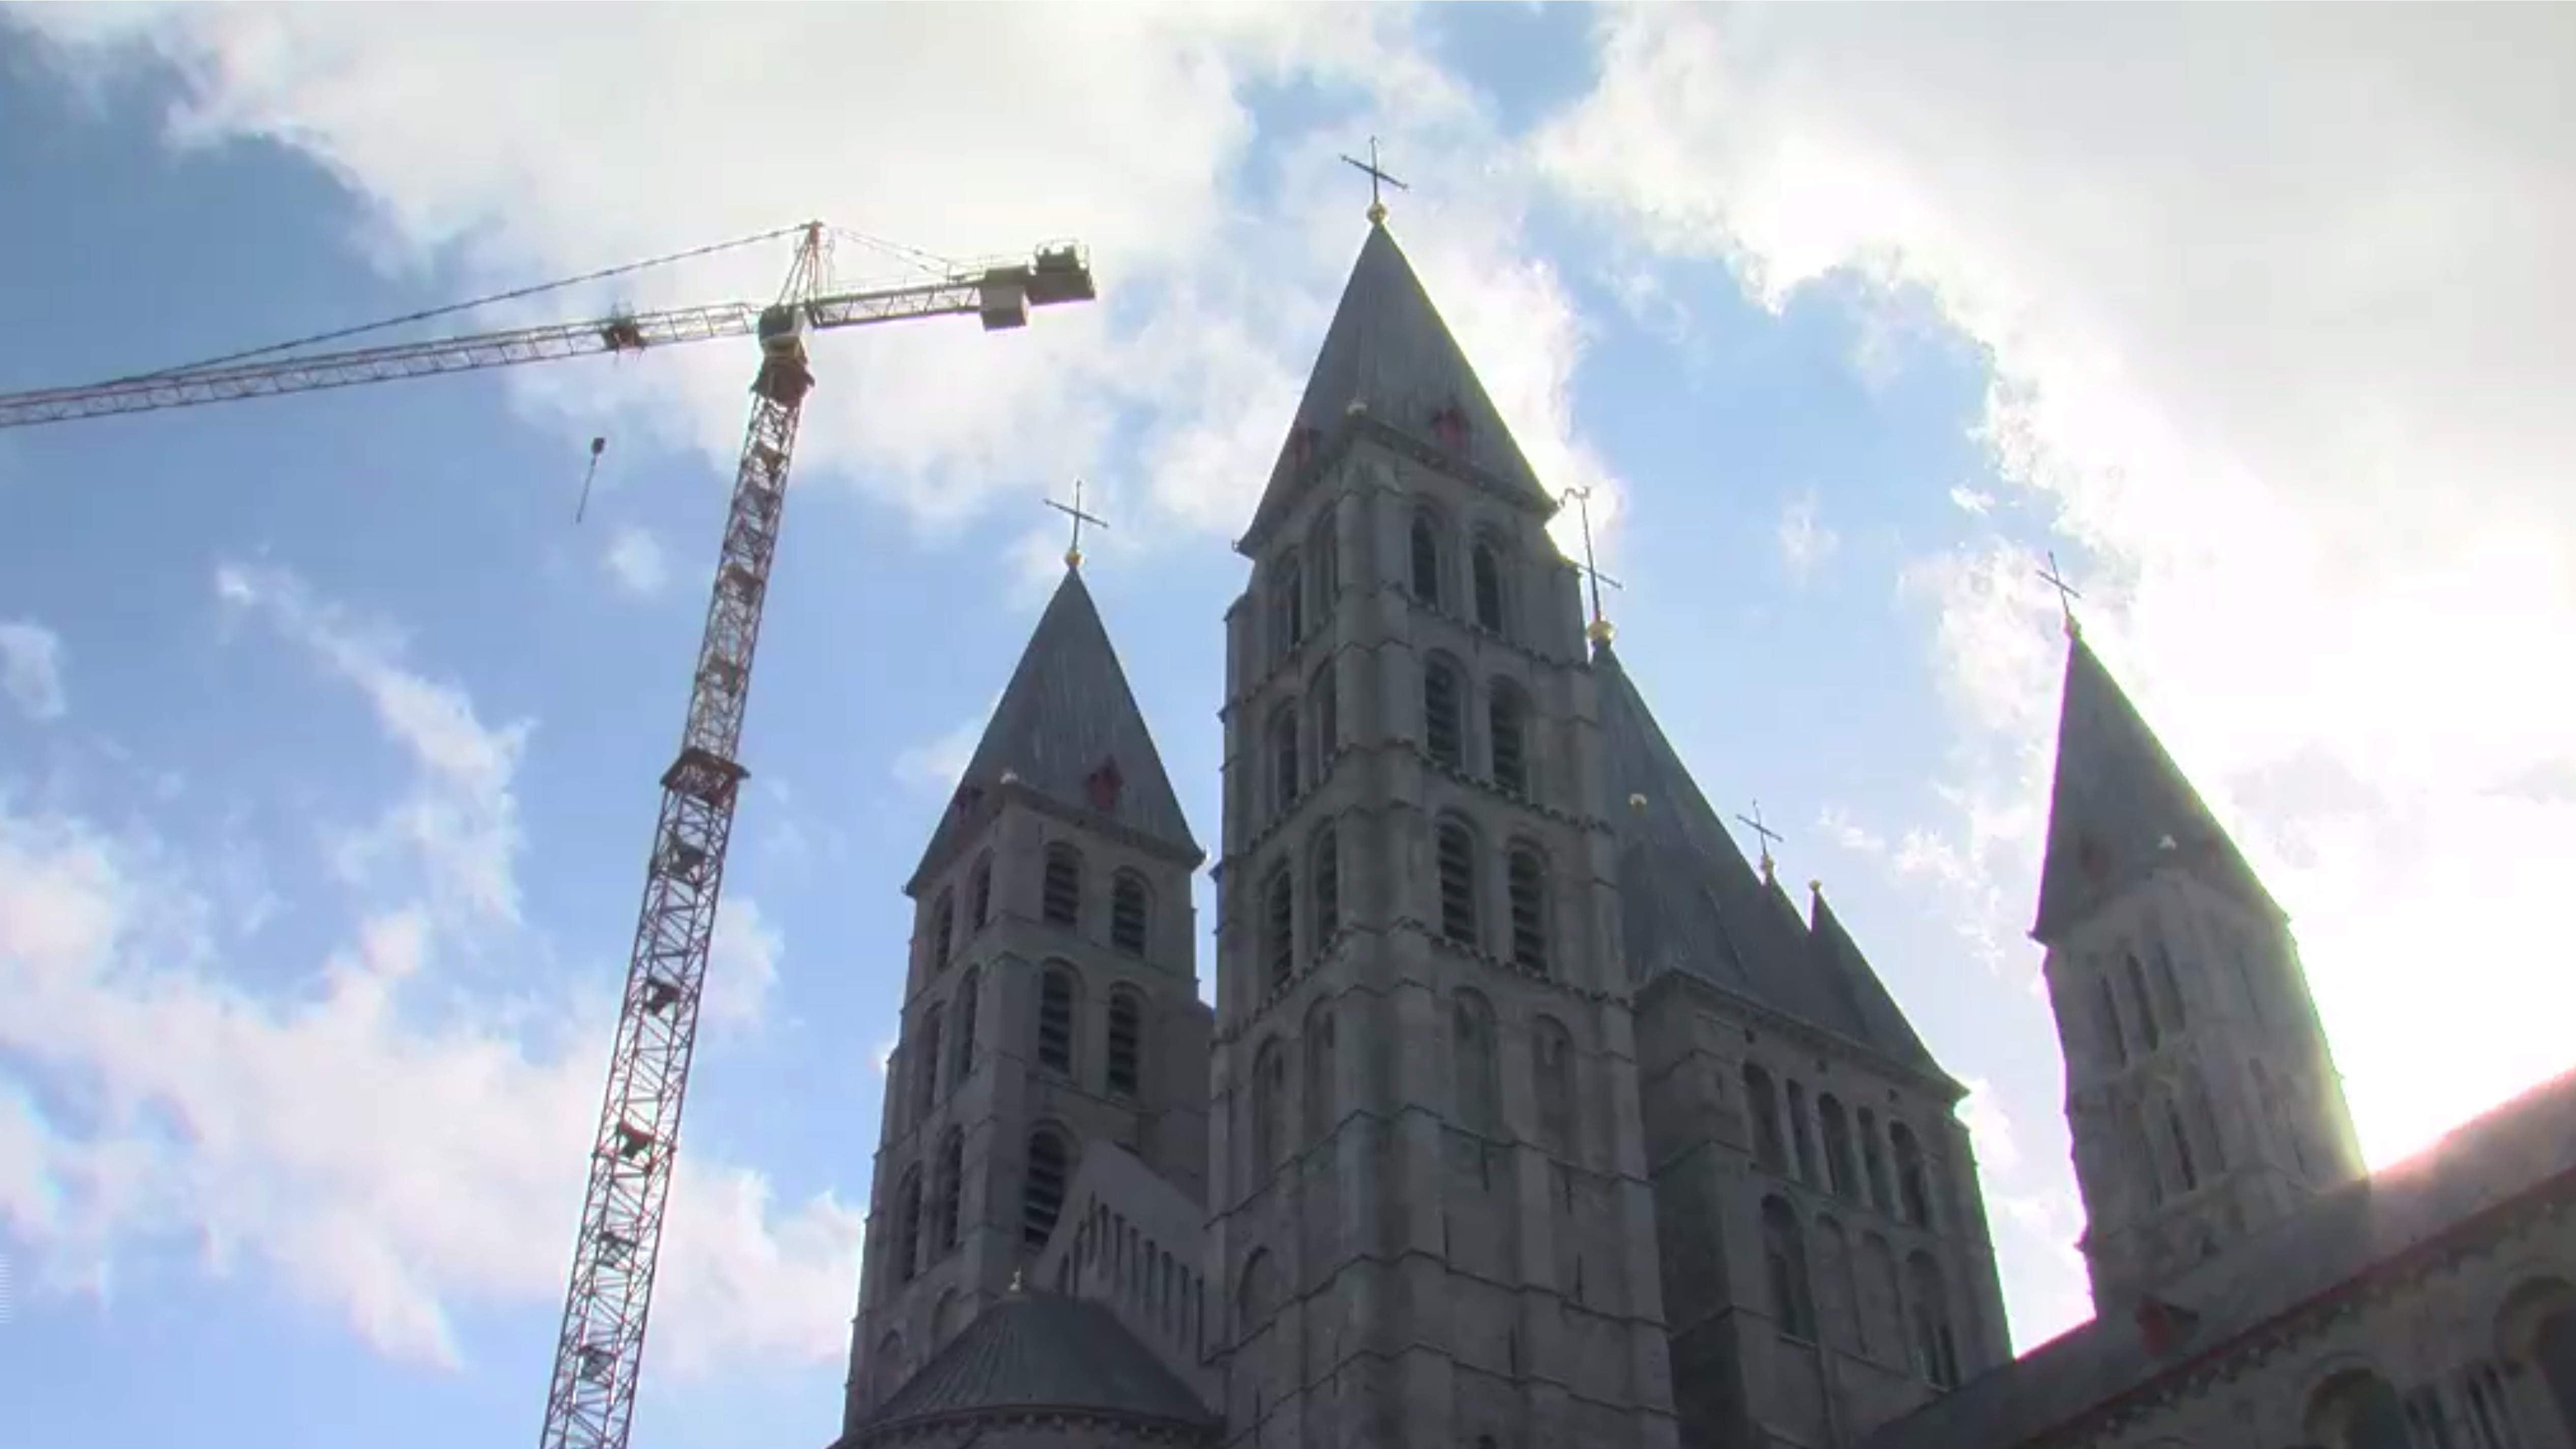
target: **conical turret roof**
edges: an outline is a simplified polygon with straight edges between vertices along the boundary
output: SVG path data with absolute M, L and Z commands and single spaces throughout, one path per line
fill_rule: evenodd
M 2284 916 L 2249 864 L 2081 635 L 2070 632 L 2045 854 L 2033 938 L 2046 945 L 2127 886 L 2164 864 L 2178 866 L 2274 918 Z
M 1290 505 L 1307 460 L 1356 415 L 1416 440 L 1507 500 L 1547 512 L 1555 507 L 1402 250 L 1383 225 L 1373 224 L 1355 262 L 1246 540 L 1257 539 Z
M 916 881 L 943 860 L 974 816 L 973 805 L 1010 782 L 1068 808 L 1104 820 L 1195 863 L 1202 858 L 1098 610 L 1077 568 L 1068 568 L 1025 649 L 960 781 L 959 791 L 924 855 Z

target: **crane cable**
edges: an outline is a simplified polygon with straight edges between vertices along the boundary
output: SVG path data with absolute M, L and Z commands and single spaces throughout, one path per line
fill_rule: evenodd
M 662 256 L 602 269 L 574 277 L 512 289 L 468 301 L 448 304 L 362 325 L 343 328 L 114 380 L 102 386 L 118 386 L 197 372 L 481 308 L 775 240 L 804 232 L 809 224 L 798 224 L 728 241 L 695 247 Z

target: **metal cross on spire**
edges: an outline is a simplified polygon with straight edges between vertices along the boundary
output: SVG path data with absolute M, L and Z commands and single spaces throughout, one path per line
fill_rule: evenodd
M 1758 799 L 1753 801 L 1751 815 L 1737 814 L 1737 820 L 1752 829 L 1760 840 L 1760 867 L 1766 882 L 1774 877 L 1774 862 L 1770 848 L 1773 843 L 1785 840 L 1779 831 L 1769 828 L 1763 821 Z
M 2066 636 L 2071 640 L 2079 637 L 2080 629 L 2071 608 L 2071 603 L 2083 597 L 2062 577 L 2053 550 L 2047 553 L 2047 567 L 2037 575 L 2054 587 L 2060 596 L 2062 624 Z
M 1623 589 L 1621 582 L 1604 574 L 1596 566 L 1593 537 L 1589 519 L 1588 502 L 1592 492 L 1588 486 L 1564 489 L 1560 499 L 1576 503 L 1580 519 L 1584 557 L 1579 569 L 1588 582 L 1591 617 L 1586 630 L 1587 637 L 1596 645 L 1607 645 L 1616 632 L 1603 613 L 1600 589 L 1605 585 L 1613 589 Z
M 1369 160 L 1364 163 L 1346 154 L 1342 155 L 1342 160 L 1368 176 L 1371 182 L 1371 202 L 1366 214 L 1372 225 L 1382 225 L 1388 213 L 1382 198 L 1382 186 L 1391 186 L 1400 191 L 1409 191 L 1409 185 L 1386 171 L 1379 165 L 1378 138 L 1371 136 L 1369 142 Z
M 1068 516 L 1071 522 L 1071 533 L 1068 547 L 1063 557 L 1068 569 L 1079 569 L 1083 559 L 1080 543 L 1083 526 L 1087 523 L 1106 531 L 1109 526 L 1107 521 L 1083 510 L 1082 503 L 1084 484 L 1079 476 L 1072 483 L 1073 502 L 1069 505 L 1050 499 L 1043 500 L 1047 506 Z

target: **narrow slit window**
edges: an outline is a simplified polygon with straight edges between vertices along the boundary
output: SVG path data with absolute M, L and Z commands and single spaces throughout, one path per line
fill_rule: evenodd
M 1140 1058 L 1142 1012 L 1138 999 L 1131 993 L 1121 991 L 1111 997 L 1107 1028 L 1107 1088 L 1113 1095 L 1133 1097 L 1139 1093 L 1141 1079 Z
M 1424 676 L 1424 737 L 1426 749 L 1436 763 L 1452 769 L 1460 768 L 1463 760 L 1462 695 L 1458 673 L 1445 662 L 1434 660 L 1427 666 Z
M 1041 1067 L 1060 1072 L 1070 1072 L 1072 1065 L 1073 989 L 1071 974 L 1060 968 L 1050 968 L 1042 975 L 1038 1029 L 1038 1057 Z
M 1478 942 L 1478 913 L 1476 907 L 1476 867 L 1474 839 L 1464 825 L 1450 821 L 1439 826 L 1436 845 L 1441 934 L 1455 943 L 1472 946 Z
M 1274 990 L 1285 986 L 1293 975 L 1294 961 L 1293 925 L 1293 874 L 1283 866 L 1272 875 L 1268 888 L 1264 926 L 1264 940 L 1268 985 Z
M 1536 851 L 1523 846 L 1512 851 L 1509 862 L 1509 886 L 1514 964 L 1525 970 L 1544 977 L 1549 969 L 1545 864 Z
M 1121 872 L 1114 883 L 1112 909 L 1112 943 L 1114 948 L 1128 954 L 1142 956 L 1147 949 L 1149 912 L 1147 891 L 1143 881 L 1131 872 Z
M 1044 920 L 1051 925 L 1078 926 L 1080 918 L 1082 865 L 1079 855 L 1069 845 L 1057 844 L 1049 846 L 1045 857 L 1042 906 Z

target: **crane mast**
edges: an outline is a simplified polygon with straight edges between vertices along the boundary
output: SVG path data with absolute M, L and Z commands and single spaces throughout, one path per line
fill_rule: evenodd
M 905 286 L 826 293 L 826 228 L 807 224 L 779 302 L 767 307 L 730 303 L 348 350 L 248 360 L 261 354 L 73 387 L 0 395 L 0 429 L 193 406 L 744 335 L 757 337 L 761 354 L 677 754 L 661 777 L 661 796 L 552 1369 L 539 1449 L 625 1449 L 634 1405 L 651 1295 L 734 812 L 746 771 L 737 756 L 803 401 L 813 387 L 806 338 L 816 331 L 937 316 L 976 315 L 987 332 L 1025 326 L 1029 308 L 1096 298 L 1088 260 L 1071 242 L 1042 246 L 1032 258 L 982 264 Z
M 812 386 L 800 303 L 809 300 L 822 274 L 821 229 L 816 226 L 801 244 L 787 287 L 789 302 L 763 315 L 750 421 L 738 464 L 677 756 L 661 778 L 662 793 L 587 1184 L 540 1443 L 542 1449 L 613 1449 L 626 1443 L 735 805 L 746 772 L 737 759 L 768 582 L 777 544 L 802 402 Z

